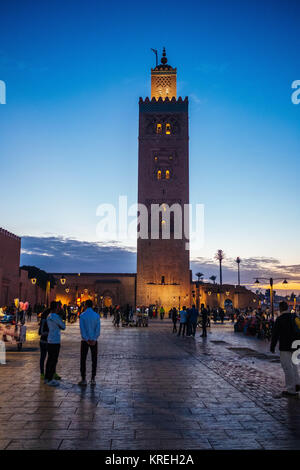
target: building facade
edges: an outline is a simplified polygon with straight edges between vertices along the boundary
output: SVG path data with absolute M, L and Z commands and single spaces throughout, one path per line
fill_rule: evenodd
M 68 305 L 70 304 L 74 305 L 82 302 L 88 299 L 92 300 L 94 304 L 100 307 L 115 305 L 125 306 L 127 303 L 131 306 L 135 306 L 136 290 L 136 274 L 108 273 L 53 273 L 56 283 L 56 300 L 60 300 L 64 304 Z
M 21 238 L 6 230 L 0 227 L 0 306 L 12 304 L 15 298 L 18 297 L 19 289 L 19 274 L 20 260 Z

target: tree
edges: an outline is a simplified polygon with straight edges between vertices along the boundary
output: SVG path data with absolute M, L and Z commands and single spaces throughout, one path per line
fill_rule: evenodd
M 212 276 L 211 275 L 209 279 L 214 283 L 212 284 L 215 284 L 217 277 L 218 276 L 213 275 Z
M 215 257 L 216 260 L 219 261 L 220 277 L 220 285 L 222 285 L 222 262 L 225 257 L 225 252 L 224 254 L 223 250 L 219 249 L 216 254 Z
M 198 277 L 198 281 L 199 283 L 202 279 L 204 275 L 203 273 L 199 272 L 197 274 L 196 272 L 197 279 Z
M 241 258 L 239 257 L 237 257 L 236 260 L 235 260 L 238 266 L 238 284 L 240 287 L 240 268 Z

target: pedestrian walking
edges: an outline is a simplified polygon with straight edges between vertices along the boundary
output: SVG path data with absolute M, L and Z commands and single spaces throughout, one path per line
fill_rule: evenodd
M 65 330 L 66 326 L 62 319 L 58 314 L 60 310 L 60 306 L 53 300 L 50 305 L 50 313 L 47 318 L 47 323 L 49 331 L 48 336 L 48 341 L 47 350 L 48 356 L 46 365 L 45 384 L 49 385 L 54 387 L 59 385 L 59 383 L 54 377 L 56 371 L 56 367 L 58 360 L 60 350 L 61 336 L 61 330 Z
M 287 397 L 298 397 L 298 393 L 300 390 L 300 379 L 297 365 L 293 363 L 292 358 L 293 351 L 292 344 L 297 339 L 295 332 L 294 321 L 294 317 L 289 311 L 288 304 L 283 300 L 279 305 L 280 314 L 276 320 L 273 328 L 270 349 L 273 354 L 274 352 L 278 341 L 279 343 L 280 359 L 281 365 L 285 375 L 286 390 L 282 391 L 282 394 L 276 396 L 276 398 Z
M 182 330 L 182 336 L 184 336 L 186 331 L 186 327 L 187 313 L 186 308 L 184 305 L 182 309 L 180 312 L 180 322 L 179 331 L 177 336 L 180 336 Z
M 81 375 L 81 380 L 79 383 L 80 386 L 87 386 L 86 375 L 86 362 L 89 349 L 91 350 L 92 366 L 92 371 L 90 385 L 95 387 L 96 383 L 95 378 L 96 378 L 97 366 L 98 344 L 98 339 L 100 335 L 101 325 L 100 319 L 100 315 L 93 310 L 93 304 L 91 300 L 86 300 L 85 305 L 86 309 L 81 314 L 79 318 L 80 322 L 81 340 L 80 369 Z
M 204 305 L 205 304 L 201 304 L 201 308 L 202 324 L 202 333 L 201 337 L 207 337 L 207 322 L 208 314 L 207 310 Z

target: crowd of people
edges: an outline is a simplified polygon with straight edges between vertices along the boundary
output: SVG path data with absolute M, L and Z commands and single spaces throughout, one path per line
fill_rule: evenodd
M 261 339 L 271 340 L 272 332 L 275 320 L 274 315 L 273 316 L 269 310 L 264 311 L 261 309 L 254 310 L 250 308 L 248 308 L 242 311 L 237 310 L 236 315 L 236 321 L 234 325 L 234 332 L 242 332 L 248 336 L 255 336 Z

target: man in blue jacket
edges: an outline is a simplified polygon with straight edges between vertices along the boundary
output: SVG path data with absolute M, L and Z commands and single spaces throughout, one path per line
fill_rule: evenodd
M 81 314 L 79 318 L 80 319 L 81 343 L 81 351 L 80 370 L 82 379 L 79 383 L 80 386 L 87 386 L 86 375 L 86 362 L 88 351 L 91 348 L 92 364 L 92 375 L 90 384 L 94 386 L 96 385 L 95 376 L 96 378 L 97 365 L 98 345 L 97 340 L 100 335 L 100 331 L 101 327 L 99 314 L 93 310 L 93 304 L 91 300 L 87 300 L 85 303 L 85 310 Z

